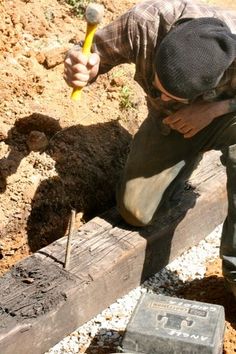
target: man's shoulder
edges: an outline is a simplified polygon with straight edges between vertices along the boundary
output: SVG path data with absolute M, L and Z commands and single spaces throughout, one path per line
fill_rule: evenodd
M 236 11 L 213 5 L 210 5 L 202 0 L 144 0 L 135 5 L 130 11 L 130 14 L 139 21 L 149 21 L 153 22 L 159 20 L 159 17 L 162 17 L 164 21 L 168 25 L 172 25 L 176 21 L 183 18 L 213 17 L 216 17 L 225 21 L 234 33 L 236 32 Z
M 187 9 L 191 12 L 195 10 L 198 13 L 202 13 L 206 7 L 209 7 L 209 5 L 203 3 L 198 1 L 192 0 L 145 0 L 136 4 L 131 10 L 132 14 L 143 16 L 143 18 L 146 14 L 147 16 L 154 15 L 154 17 L 157 13 L 162 14 L 163 14 L 171 12 L 175 12 L 177 13 L 182 10 Z
M 181 6 L 182 8 L 185 6 L 186 0 L 144 0 L 135 5 L 131 10 L 132 15 L 135 16 L 148 19 L 152 19 L 154 20 L 161 14 L 163 15 L 167 13 L 176 13 L 177 9 L 181 10 Z

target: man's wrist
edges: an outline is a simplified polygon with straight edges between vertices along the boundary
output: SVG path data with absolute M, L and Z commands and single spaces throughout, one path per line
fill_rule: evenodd
M 236 112 L 236 98 L 231 98 L 233 99 L 229 99 L 229 105 L 228 103 L 229 109 L 229 113 L 232 112 Z
M 236 98 L 231 98 L 233 99 L 229 99 L 221 101 L 217 101 L 216 104 L 217 104 L 215 108 L 216 108 L 215 113 L 216 111 L 216 115 L 214 115 L 219 117 L 226 114 L 236 112 Z

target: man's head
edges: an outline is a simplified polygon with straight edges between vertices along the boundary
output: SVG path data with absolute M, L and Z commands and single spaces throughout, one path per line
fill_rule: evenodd
M 227 25 L 222 21 L 215 18 L 201 18 L 189 20 L 176 25 L 163 39 L 158 49 L 155 62 L 155 68 L 157 76 L 162 86 L 169 93 L 173 96 L 185 99 L 194 99 L 204 93 L 216 87 L 226 70 L 234 60 L 236 56 L 236 35 L 232 34 Z

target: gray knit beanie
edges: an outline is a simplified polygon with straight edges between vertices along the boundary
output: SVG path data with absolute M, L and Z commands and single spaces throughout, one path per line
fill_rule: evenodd
M 157 75 L 161 83 L 165 90 L 176 97 L 192 99 L 216 87 L 225 71 L 229 67 L 236 57 L 236 35 L 232 34 L 228 26 L 221 20 L 214 18 L 201 18 L 188 20 L 175 26 L 164 38 L 160 44 L 156 55 L 155 66 Z

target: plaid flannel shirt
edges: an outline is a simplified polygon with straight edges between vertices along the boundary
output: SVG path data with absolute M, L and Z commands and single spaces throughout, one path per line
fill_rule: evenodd
M 215 17 L 224 21 L 229 27 L 232 33 L 236 33 L 236 12 L 213 6 L 202 3 L 195 3 L 194 0 L 146 0 L 136 5 L 123 15 L 118 18 L 113 22 L 96 32 L 94 43 L 95 43 L 94 50 L 100 55 L 101 61 L 99 74 L 105 73 L 117 65 L 124 63 L 134 63 L 136 68 L 134 79 L 139 83 L 146 93 L 161 118 L 166 116 L 179 109 L 184 104 L 176 102 L 162 102 L 160 99 L 160 93 L 157 89 L 153 87 L 154 71 L 153 63 L 156 49 L 163 38 L 177 21 L 190 18 L 209 17 Z M 212 101 L 236 96 L 236 59 L 224 74 L 219 84 L 214 90 L 205 93 L 202 97 L 203 100 Z

